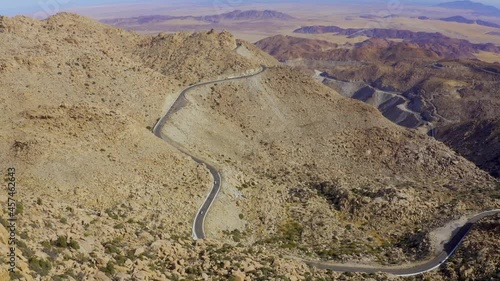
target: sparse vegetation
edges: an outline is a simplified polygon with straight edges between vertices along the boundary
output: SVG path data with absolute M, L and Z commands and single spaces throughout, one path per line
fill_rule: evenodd
M 71 249 L 78 250 L 80 247 L 77 241 L 76 241 L 72 238 L 69 239 L 65 236 L 59 236 L 58 238 L 50 243 L 52 245 L 59 248 L 66 248 Z
M 42 276 L 47 276 L 52 268 L 52 265 L 50 261 L 40 258 L 35 257 L 37 256 L 33 256 L 28 258 L 28 264 L 29 268 L 37 273 Z
M 108 276 L 112 276 L 114 275 L 116 271 L 115 269 L 115 265 L 112 261 L 108 261 L 108 262 L 105 267 L 99 269 L 103 272 Z

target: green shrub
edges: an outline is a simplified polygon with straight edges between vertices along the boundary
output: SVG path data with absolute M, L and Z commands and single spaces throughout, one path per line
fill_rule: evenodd
M 120 266 L 124 266 L 125 263 L 127 259 L 128 258 L 120 254 L 118 254 L 115 258 L 116 263 Z
M 20 201 L 18 201 L 16 205 L 16 214 L 19 215 L 23 214 L 24 208 L 23 203 Z
M 73 249 L 77 250 L 81 248 L 80 247 L 77 241 L 76 241 L 71 238 L 70 239 L 68 246 Z
M 290 220 L 281 226 L 279 230 L 283 240 L 285 241 L 292 242 L 297 242 L 301 240 L 302 238 L 303 228 L 301 224 L 295 221 Z
M 57 247 L 63 248 L 67 248 L 67 237 L 65 236 L 59 236 L 57 239 L 52 242 L 52 246 L 53 245 Z
M 52 268 L 52 265 L 49 260 L 39 259 L 38 258 L 33 256 L 29 258 L 28 263 L 29 268 L 34 271 L 38 273 L 39 275 L 44 276 L 48 275 L 48 274 Z
M 6 219 L 4 218 L 0 218 L 0 224 L 1 224 L 6 228 L 7 228 L 9 224 L 8 223 Z
M 106 266 L 106 267 L 99 269 L 106 274 L 106 275 L 111 276 L 115 274 L 115 267 L 113 262 L 109 261 L 108 262 Z
M 231 234 L 234 242 L 240 242 L 242 238 L 242 233 L 238 230 L 240 229 L 236 229 L 232 231 Z
M 29 257 L 34 255 L 36 253 L 26 245 L 26 243 L 21 240 L 17 240 L 16 243 L 16 244 L 23 254 L 24 257 Z
M 15 272 L 9 272 L 10 281 L 11 280 L 18 280 L 24 277 L 22 274 L 17 271 L 13 271 Z
M 52 241 L 52 245 L 59 248 L 71 248 L 77 250 L 80 248 L 80 247 L 77 241 L 73 240 L 73 238 L 70 238 L 69 242 L 66 236 L 59 236 L 56 240 Z

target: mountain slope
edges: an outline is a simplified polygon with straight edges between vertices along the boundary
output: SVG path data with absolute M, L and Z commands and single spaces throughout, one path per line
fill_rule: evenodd
M 287 256 L 296 255 L 341 261 L 403 262 L 421 258 L 433 252 L 436 245 L 427 242 L 430 230 L 460 216 L 497 206 L 493 179 L 442 144 L 416 132 L 393 125 L 369 105 L 347 99 L 309 77 L 287 67 L 277 67 L 277 61 L 247 42 L 236 40 L 231 34 L 212 31 L 142 36 L 101 24 L 77 15 L 62 13 L 41 21 L 24 17 L 0 18 L 0 106 L 2 110 L 0 142 L 2 163 L 17 168 L 18 191 L 14 198 L 23 204 L 18 209 L 18 273 L 28 280 L 74 279 L 81 280 L 140 279 L 171 280 L 179 279 L 242 280 L 363 279 L 361 274 L 345 274 L 318 270 Z M 164 134 L 221 169 L 224 189 L 209 214 L 206 225 L 210 239 L 193 242 L 191 236 L 192 220 L 213 183 L 208 170 L 151 133 L 151 128 L 183 89 L 194 83 L 250 72 L 262 64 L 269 68 L 263 74 L 250 79 L 206 85 L 189 93 L 185 105 L 167 123 Z M 3 207 L 0 212 L 0 250 L 7 252 L 6 211 Z M 410 238 L 425 242 L 417 249 L 403 242 Z M 373 278 L 383 280 L 389 277 L 377 273 Z M 6 206 L 8 198 L 3 193 L 0 202 Z M 1 262 L 2 275 L 8 263 Z
M 441 219 L 450 209 L 438 207 L 447 204 L 457 213 L 469 203 L 465 201 L 453 203 L 446 196 L 463 198 L 470 190 L 469 183 L 462 185 L 459 175 L 481 181 L 481 171 L 476 176 L 465 171 L 477 170 L 442 144 L 427 137 L 391 124 L 371 107 L 342 97 L 306 76 L 285 67 L 271 68 L 262 75 L 246 81 L 235 81 L 206 86 L 187 94 L 187 105 L 175 114 L 164 130 L 169 137 L 203 159 L 209 159 L 221 172 L 226 179 L 219 203 L 215 203 L 211 210 L 221 217 L 240 212 L 244 215 L 246 226 L 243 230 L 246 241 L 255 241 L 279 252 L 285 249 L 297 255 L 310 255 L 314 258 L 348 262 L 373 261 L 375 256 L 389 263 L 422 258 L 433 251 L 424 234 L 417 237 L 413 231 L 417 228 L 426 230 L 429 225 L 440 224 Z M 231 219 L 221 222 L 215 217 L 208 217 L 208 236 L 219 237 L 221 229 L 229 233 L 234 230 Z M 417 240 L 422 246 L 418 248 L 407 247 L 406 239 Z
M 330 44 L 331 49 L 311 51 L 306 48 L 318 42 L 314 40 L 308 39 L 297 40 L 293 47 L 288 47 L 285 39 L 278 37 L 273 37 L 258 41 L 257 45 L 281 61 L 308 70 L 310 74 L 317 70 L 322 74 L 316 77 L 343 95 L 365 101 L 377 107 L 388 118 L 394 122 L 403 126 L 426 130 L 434 128 L 440 131 L 442 126 L 444 133 L 437 138 L 445 141 L 467 158 L 494 175 L 498 177 L 496 164 L 485 164 L 491 161 L 487 158 L 495 154 L 481 152 L 484 147 L 489 147 L 488 142 L 475 127 L 490 124 L 488 120 L 497 118 L 500 107 L 498 92 L 499 82 L 497 78 L 498 65 L 472 60 L 441 60 L 437 54 L 413 43 L 401 42 L 390 42 L 386 40 L 373 38 L 354 45 L 351 49 L 341 48 L 335 49 L 335 44 Z M 463 135 L 455 135 L 450 128 L 458 128 L 463 132 L 468 132 L 470 138 L 476 142 L 474 146 L 472 141 L 467 144 L 454 143 L 453 139 L 460 140 Z M 470 131 L 462 128 L 470 126 Z M 499 136 L 491 136 L 494 141 Z
M 457 151 L 462 155 L 472 161 L 485 170 L 491 171 L 493 176 L 500 178 L 500 120 L 498 119 L 480 120 L 472 120 L 450 125 L 437 130 L 436 137 Z

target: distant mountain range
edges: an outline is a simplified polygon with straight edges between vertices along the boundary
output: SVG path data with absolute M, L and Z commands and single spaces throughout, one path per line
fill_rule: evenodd
M 482 44 L 475 44 L 463 39 L 457 39 L 448 37 L 440 33 L 418 32 L 407 30 L 389 29 L 375 28 L 371 29 L 351 28 L 346 29 L 336 26 L 306 26 L 295 30 L 294 33 L 320 34 L 325 33 L 333 33 L 337 35 L 343 35 L 352 38 L 360 36 L 364 36 L 372 38 L 393 39 L 401 39 L 415 44 L 423 48 L 436 52 L 440 57 L 449 59 L 460 58 L 473 57 L 473 54 L 479 51 L 484 51 L 500 53 L 500 47 L 490 43 Z
M 462 16 L 453 16 L 451 17 L 438 19 L 442 21 L 453 22 L 463 23 L 470 24 L 476 24 L 484 26 L 499 28 L 500 28 L 500 25 L 490 22 L 479 20 L 474 20 L 468 19 Z
M 265 10 L 261 11 L 257 10 L 248 10 L 244 11 L 238 10 L 230 12 L 216 15 L 198 16 L 180 16 L 158 15 L 152 15 L 124 18 L 105 19 L 101 21 L 103 23 L 118 26 L 128 24 L 140 24 L 155 23 L 165 21 L 182 19 L 181 20 L 191 19 L 211 23 L 218 23 L 224 20 L 268 20 L 272 19 L 283 20 L 289 20 L 295 18 L 287 14 L 271 10 Z
M 479 15 L 492 16 L 500 17 L 500 9 L 490 5 L 486 5 L 478 2 L 466 1 L 455 1 L 451 2 L 447 2 L 439 4 L 437 6 L 445 8 L 454 9 L 466 10 L 470 10 Z

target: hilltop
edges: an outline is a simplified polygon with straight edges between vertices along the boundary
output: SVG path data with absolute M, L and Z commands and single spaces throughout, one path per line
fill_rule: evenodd
M 342 262 L 395 264 L 423 259 L 441 247 L 432 240 L 431 231 L 463 216 L 499 207 L 494 179 L 441 143 L 418 132 L 395 125 L 371 106 L 346 98 L 307 75 L 285 66 L 250 43 L 236 39 L 231 33 L 212 30 L 192 33 L 141 35 L 102 24 L 74 14 L 62 13 L 41 21 L 25 17 L 0 17 L 0 46 L 1 134 L 2 162 L 17 167 L 19 188 L 15 198 L 21 202 L 18 215 L 18 272 L 27 280 L 131 280 L 176 280 L 180 279 L 225 280 L 274 280 L 335 279 L 358 280 L 366 277 L 362 274 L 338 273 L 312 268 L 293 256 Z M 151 133 L 151 128 L 183 89 L 195 83 L 253 73 L 263 65 L 268 69 L 261 74 L 248 79 L 205 85 L 186 94 L 185 107 L 174 113 L 162 132 L 187 150 L 213 164 L 222 173 L 222 191 L 208 214 L 206 228 L 209 239 L 195 242 L 191 237 L 192 220 L 212 185 L 209 170 Z M 474 278 L 492 275 L 498 257 L 493 251 L 491 256 L 475 264 Z M 496 242 L 495 230 L 484 227 L 472 232 L 492 245 Z M 0 226 L 0 248 L 6 253 L 7 234 L 4 219 Z M 427 274 L 428 278 L 452 279 L 455 273 L 440 271 Z M 468 258 L 480 252 L 473 243 L 465 247 L 461 257 Z M 400 279 L 374 273 L 374 280 Z M 461 273 L 460 265 L 451 264 L 446 268 Z M 5 260 L 3 256 L 0 276 L 5 279 Z M 0 204 L 7 205 L 7 196 L 0 195 Z

